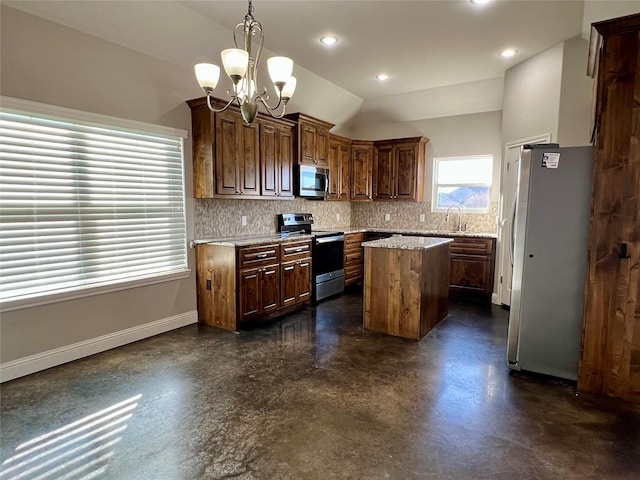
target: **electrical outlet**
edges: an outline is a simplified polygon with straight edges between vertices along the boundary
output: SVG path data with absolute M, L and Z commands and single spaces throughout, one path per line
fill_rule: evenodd
M 425 214 L 420 214 L 419 219 L 420 222 L 425 222 Z
M 385 221 L 390 221 L 390 219 L 391 217 L 389 213 L 386 213 L 384 217 Z
M 247 216 L 243 215 L 241 217 L 241 224 L 242 226 L 246 226 L 247 224 Z
M 340 221 L 340 213 L 336 213 L 336 221 Z

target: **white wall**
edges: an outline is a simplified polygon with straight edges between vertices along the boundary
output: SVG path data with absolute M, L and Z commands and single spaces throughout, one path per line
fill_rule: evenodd
M 1 64 L 0 91 L 2 95 L 177 128 L 190 131 L 190 111 L 184 100 L 198 96 L 198 86 L 192 84 L 192 72 L 61 26 L 3 6 L 1 10 Z M 193 270 L 191 276 L 185 279 L 2 313 L 0 320 L 0 360 L 3 364 L 16 360 L 173 317 L 196 316 L 195 274 Z M 185 150 L 188 236 L 193 232 L 193 217 L 191 143 L 187 140 Z M 188 252 L 189 267 L 195 269 L 193 250 Z

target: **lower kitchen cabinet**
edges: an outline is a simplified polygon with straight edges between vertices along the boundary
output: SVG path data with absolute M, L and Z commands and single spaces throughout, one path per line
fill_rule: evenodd
M 364 250 L 361 244 L 364 240 L 364 233 L 359 232 L 357 233 L 349 233 L 345 234 L 344 260 L 345 280 L 345 286 L 362 283 L 363 276 Z
M 453 237 L 454 241 L 451 245 L 450 296 L 483 299 L 489 302 L 493 291 L 495 254 L 495 239 L 491 238 L 461 237 Z
M 311 294 L 311 240 L 266 244 L 244 247 L 236 247 L 232 245 L 204 244 L 196 246 L 197 272 L 198 314 L 199 322 L 231 330 L 238 330 L 244 321 L 274 318 L 310 302 Z
M 280 302 L 280 264 L 275 264 L 259 268 L 244 269 L 239 272 L 238 278 L 239 296 L 238 301 L 240 321 L 251 319 L 262 315 L 268 314 L 278 309 Z

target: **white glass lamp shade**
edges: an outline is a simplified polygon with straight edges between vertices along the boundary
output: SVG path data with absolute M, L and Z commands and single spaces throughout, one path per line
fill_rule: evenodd
M 287 80 L 282 90 L 281 94 L 281 98 L 284 99 L 289 99 L 292 97 L 296 87 L 297 81 L 296 77 L 290 76 Z
M 220 69 L 217 65 L 205 63 L 199 63 L 194 67 L 197 80 L 199 84 L 204 91 L 208 93 L 212 92 L 216 87 L 218 82 L 220 73 Z
M 221 56 L 224 68 L 228 76 L 236 83 L 244 76 L 248 67 L 249 55 L 245 50 L 234 48 L 232 49 L 226 49 L 221 52 Z
M 238 98 L 242 101 L 248 98 L 249 100 L 253 99 L 254 94 L 256 90 L 256 85 L 254 80 L 250 80 L 247 85 L 247 78 L 243 78 L 241 82 L 239 83 L 237 91 Z
M 273 83 L 277 86 L 278 84 L 283 85 L 291 76 L 293 68 L 293 61 L 286 57 L 279 56 L 275 57 L 272 57 L 267 60 L 269 74 Z

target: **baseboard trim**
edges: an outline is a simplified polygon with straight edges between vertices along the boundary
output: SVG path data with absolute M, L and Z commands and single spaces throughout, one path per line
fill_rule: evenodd
M 76 343 L 15 360 L 0 364 L 0 383 L 11 380 L 88 356 L 150 337 L 197 322 L 197 311 L 194 310 L 181 314 L 145 324 Z
M 491 299 L 491 303 L 493 304 L 500 305 L 500 303 L 498 299 L 498 294 L 496 293 L 492 293 Z

